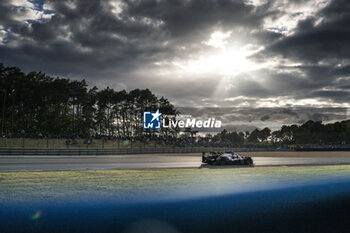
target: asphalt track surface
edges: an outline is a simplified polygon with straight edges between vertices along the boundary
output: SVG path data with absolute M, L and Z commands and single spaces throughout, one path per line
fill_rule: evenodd
M 174 168 L 228 168 L 234 166 L 214 166 L 203 164 L 202 165 L 200 156 L 194 156 L 150 155 L 118 155 L 114 156 L 0 156 L 0 172 L 21 171 L 49 171 L 72 170 L 87 170 L 122 169 L 151 169 Z M 253 157 L 255 167 L 256 166 L 305 166 L 328 165 L 335 165 L 350 164 L 350 158 L 297 158 L 290 157 L 286 158 L 278 157 Z

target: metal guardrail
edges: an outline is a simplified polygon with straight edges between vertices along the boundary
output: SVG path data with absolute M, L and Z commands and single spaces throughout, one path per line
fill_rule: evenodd
M 129 148 L 97 149 L 84 149 L 80 148 L 70 149 L 53 149 L 31 148 L 0 148 L 0 155 L 63 155 L 68 155 L 66 156 L 75 155 L 107 155 L 130 154 L 146 154 L 169 153 L 197 153 L 215 151 L 233 151 L 238 152 L 261 151 L 273 151 L 276 149 L 268 148 L 238 148 L 220 147 L 222 148 L 214 147 L 166 147 L 162 148 Z

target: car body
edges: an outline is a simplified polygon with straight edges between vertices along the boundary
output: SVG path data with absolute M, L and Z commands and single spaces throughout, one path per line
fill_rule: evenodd
M 253 165 L 253 161 L 251 157 L 247 156 L 240 155 L 234 152 L 209 152 L 207 155 L 204 151 L 202 154 L 202 162 L 205 163 L 212 165 Z

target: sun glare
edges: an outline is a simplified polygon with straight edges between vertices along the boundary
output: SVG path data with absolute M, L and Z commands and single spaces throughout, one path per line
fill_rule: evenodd
M 247 58 L 250 54 L 244 50 L 236 49 L 224 49 L 212 54 L 207 54 L 199 56 L 197 59 L 192 59 L 184 62 L 180 62 L 174 63 L 182 70 L 186 72 L 200 74 L 209 73 L 213 73 L 223 75 L 235 75 L 243 72 L 247 72 L 259 68 L 258 65 L 248 60 Z
M 205 73 L 215 73 L 223 75 L 234 75 L 239 73 L 248 71 L 254 68 L 253 64 L 247 60 L 246 55 L 242 51 L 236 50 L 229 50 L 227 51 L 221 51 L 220 53 L 209 56 L 201 56 L 198 60 L 190 61 L 188 69 L 194 72 Z
M 254 52 L 244 47 L 239 48 L 231 45 L 228 40 L 230 38 L 231 32 L 215 32 L 211 34 L 211 35 L 209 40 L 201 43 L 214 48 L 208 52 L 204 52 L 197 57 L 186 61 L 177 62 L 173 63 L 180 68 L 183 72 L 201 74 L 209 73 L 213 73 L 223 75 L 227 75 L 232 76 L 243 72 L 247 72 L 259 68 L 259 65 L 252 62 L 246 58 Z

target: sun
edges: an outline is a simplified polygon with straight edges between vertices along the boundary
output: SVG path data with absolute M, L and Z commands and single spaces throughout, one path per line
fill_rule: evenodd
M 196 60 L 192 60 L 188 62 L 187 70 L 190 72 L 201 73 L 214 73 L 222 75 L 233 75 L 251 70 L 254 68 L 254 64 L 250 62 L 247 58 L 245 53 L 239 50 L 223 50 L 218 53 L 210 55 L 201 56 Z
M 233 76 L 240 73 L 245 72 L 251 71 L 255 69 L 259 68 L 258 65 L 248 59 L 248 58 L 254 51 L 248 49 L 250 46 L 244 46 L 238 47 L 230 44 L 228 40 L 232 32 L 213 32 L 208 40 L 201 43 L 207 46 L 213 47 L 208 52 L 204 50 L 198 56 L 185 61 L 176 62 L 175 65 L 179 67 L 183 72 L 201 74 L 211 73 L 228 76 Z

